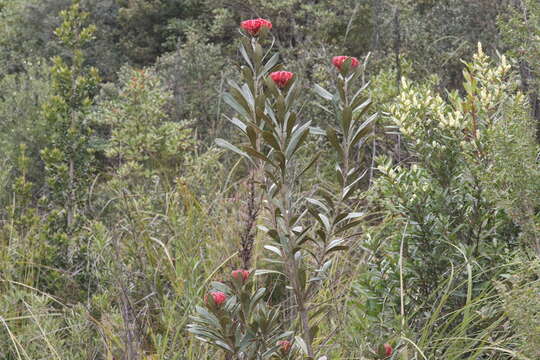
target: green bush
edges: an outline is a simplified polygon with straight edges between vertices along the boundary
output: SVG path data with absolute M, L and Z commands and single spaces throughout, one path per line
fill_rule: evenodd
M 538 197 L 528 196 L 537 190 L 537 167 L 534 161 L 536 146 L 531 137 L 525 97 L 518 92 L 510 66 L 504 57 L 494 66 L 480 48 L 472 63 L 468 63 L 464 75 L 465 94 L 450 93 L 446 100 L 434 90 L 435 81 L 417 85 L 405 80 L 395 105 L 390 108 L 390 115 L 403 136 L 407 159 L 395 166 L 387 156 L 380 159 L 378 169 L 381 175 L 375 183 L 371 197 L 374 206 L 380 209 L 382 215 L 365 245 L 370 251 L 370 265 L 354 287 L 358 300 L 351 300 L 363 314 L 357 324 L 364 331 L 381 331 L 390 335 L 404 331 L 403 324 L 407 325 L 407 331 L 420 331 L 434 319 L 433 299 L 451 274 L 458 284 L 466 282 L 469 266 L 479 275 L 471 279 L 472 297 L 480 296 L 500 270 L 495 264 L 504 265 L 509 255 L 521 247 L 529 252 L 538 231 L 533 219 Z M 457 286 L 443 303 L 442 313 L 461 312 L 466 303 L 467 288 Z M 513 207 L 507 202 L 510 197 L 517 200 Z M 454 325 L 448 324 L 447 332 L 455 330 Z M 519 164 L 511 159 L 520 156 Z M 528 156 L 528 162 L 522 162 L 524 156 Z

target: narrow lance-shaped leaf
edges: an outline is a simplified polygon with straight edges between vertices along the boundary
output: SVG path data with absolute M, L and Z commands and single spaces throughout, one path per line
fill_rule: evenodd
M 355 132 L 353 137 L 351 141 L 351 146 L 353 146 L 357 144 L 360 140 L 364 138 L 370 133 L 371 129 L 370 124 L 371 126 L 371 122 L 377 118 L 376 114 L 373 115 L 375 116 L 372 116 L 361 125 Z
M 350 126 L 352 119 L 352 112 L 351 107 L 347 106 L 342 109 L 340 116 L 341 123 L 342 129 L 344 136 L 348 136 L 348 135 L 350 131 Z
M 256 148 L 257 144 L 258 133 L 259 129 L 252 123 L 250 123 L 246 128 L 246 133 L 250 141 L 252 147 L 255 148 Z
M 246 109 L 250 110 L 246 103 L 246 107 L 245 107 L 238 102 L 230 93 L 225 93 L 223 96 L 224 101 L 236 111 L 246 119 L 250 119 L 251 117 L 249 113 Z
M 265 245 L 264 248 L 271 251 L 277 255 L 281 257 L 282 255 L 281 251 L 278 247 L 270 245 Z
M 274 166 L 273 162 L 266 156 L 263 154 L 248 146 L 243 146 L 242 148 L 245 152 L 251 156 L 256 157 L 263 160 L 269 164 L 270 165 Z
M 253 161 L 252 160 L 248 154 L 232 144 L 225 140 L 218 137 L 215 141 L 216 145 L 225 148 L 234 152 L 246 158 L 251 161 Z
M 248 52 L 252 53 L 251 49 L 251 44 L 247 45 L 247 48 L 245 43 L 244 42 L 243 46 L 240 46 L 240 51 L 244 59 L 248 65 L 253 71 L 255 70 L 253 65 L 248 54 Z M 247 52 L 246 49 L 248 49 L 248 50 Z
M 321 208 L 321 209 L 325 211 L 325 213 L 329 213 L 330 211 L 328 207 L 323 203 L 319 200 L 311 198 L 306 198 L 306 201 Z
M 268 61 L 264 66 L 260 76 L 265 76 L 275 67 L 279 60 L 279 53 L 275 53 Z
M 325 250 L 325 253 L 328 254 L 332 252 L 344 250 L 348 249 L 348 247 L 345 243 L 344 239 L 337 239 L 330 242 Z
M 311 121 L 309 121 L 293 132 L 291 139 L 288 145 L 285 153 L 287 158 L 290 159 L 296 151 L 309 132 L 308 129 L 311 123 Z
M 296 177 L 297 179 L 301 177 L 316 163 L 320 156 L 322 152 L 318 152 L 313 158 L 310 162 Z
M 314 87 L 315 92 L 320 96 L 325 99 L 331 101 L 333 100 L 334 96 L 334 95 L 329 92 L 328 91 L 317 84 L 315 84 Z
M 351 106 L 353 110 L 353 119 L 357 119 L 361 117 L 371 106 L 372 102 L 371 99 L 368 99 L 362 103 L 355 104 L 354 102 Z
M 231 117 L 233 118 L 226 117 L 229 122 L 230 122 L 242 131 L 245 132 L 246 132 L 246 124 L 237 118 L 235 117 Z
M 357 99 L 361 99 L 360 94 L 365 91 L 368 86 L 370 82 L 369 81 L 361 87 L 354 95 L 351 100 L 352 105 L 353 104 L 359 100 Z M 354 105 L 353 108 L 355 108 Z
M 248 85 L 246 84 L 244 84 L 241 88 L 241 90 L 243 95 L 250 107 L 250 112 L 255 113 L 255 99 Z
M 263 131 L 262 136 L 263 134 L 263 139 L 272 147 L 276 150 L 279 151 L 281 151 L 281 149 L 280 145 L 275 137 L 274 133 L 270 131 Z

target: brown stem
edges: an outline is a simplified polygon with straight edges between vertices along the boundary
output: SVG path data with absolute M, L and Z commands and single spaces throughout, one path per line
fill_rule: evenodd
M 244 230 L 241 236 L 241 244 L 240 255 L 244 269 L 249 269 L 251 263 L 252 251 L 255 239 L 255 225 L 259 210 L 259 203 L 256 203 L 255 177 L 253 170 L 248 181 L 249 193 L 247 203 L 247 211 L 245 215 L 245 223 Z
M 70 230 L 73 223 L 73 216 L 74 208 L 73 210 L 74 202 L 74 161 L 72 155 L 70 155 L 69 164 L 69 172 L 68 193 L 68 197 L 66 200 L 67 223 L 68 230 L 69 228 Z

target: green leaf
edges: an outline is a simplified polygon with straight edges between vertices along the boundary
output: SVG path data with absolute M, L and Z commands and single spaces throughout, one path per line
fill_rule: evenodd
M 310 203 L 319 207 L 327 213 L 330 213 L 330 211 L 328 207 L 323 203 L 320 201 L 316 199 L 310 198 L 306 198 L 306 201 Z
M 296 245 L 297 247 L 301 247 L 304 243 L 311 240 L 311 241 L 315 241 L 310 237 L 308 236 L 308 232 L 306 231 L 296 238 Z M 310 227 L 305 230 L 312 228 Z
M 225 148 L 234 152 L 252 161 L 252 160 L 248 154 L 232 144 L 225 140 L 220 138 L 216 138 L 215 142 L 217 146 Z
M 341 233 L 362 223 L 364 221 L 362 220 L 356 220 L 350 222 L 336 230 L 334 234 L 336 235 Z
M 346 217 L 346 219 L 353 219 L 365 216 L 365 212 L 350 212 Z
M 264 66 L 262 72 L 261 71 L 261 76 L 266 76 L 278 62 L 279 60 L 279 53 L 275 53 L 268 61 Z
M 261 159 L 269 164 L 269 165 L 274 166 L 275 166 L 271 160 L 268 157 L 252 148 L 248 146 L 243 146 L 242 149 L 248 154 L 254 157 Z
M 290 82 L 289 82 L 284 90 L 288 92 L 285 99 L 285 103 L 288 108 L 291 108 L 294 102 L 298 97 L 299 93 L 299 87 L 297 86 L 299 82 L 296 81 L 296 76 L 294 76 Z
M 299 178 L 315 164 L 320 156 L 322 152 L 318 152 L 313 158 L 310 162 L 296 177 L 297 178 Z
M 257 303 L 261 300 L 264 295 L 266 291 L 266 288 L 261 288 L 257 290 L 257 292 L 253 295 L 249 308 L 252 309 L 253 309 Z
M 257 42 L 254 43 L 254 48 L 253 55 L 254 53 L 255 64 L 260 64 L 260 63 L 262 60 L 263 54 L 263 50 L 261 45 Z
M 286 129 L 287 135 L 290 135 L 296 124 L 297 120 L 297 116 L 295 112 L 291 112 L 290 114 L 289 112 L 286 118 Z
M 310 129 L 309 130 L 311 135 L 324 136 L 326 136 L 326 131 L 325 131 L 319 127 L 310 127 Z
M 230 122 L 244 132 L 246 132 L 246 124 L 237 118 L 235 117 L 232 118 L 226 117 L 229 122 Z
M 264 79 L 264 83 L 266 84 L 266 88 L 270 91 L 270 95 L 275 98 L 277 98 L 280 96 L 280 92 L 273 80 L 269 77 L 268 77 Z
M 341 159 L 345 158 L 344 157 L 344 153 L 340 143 L 337 137 L 337 135 L 334 129 L 330 127 L 330 128 L 327 129 L 326 134 L 330 143 L 337 152 Z
M 293 132 L 291 139 L 289 143 L 285 152 L 286 158 L 290 160 L 291 158 L 308 134 L 309 133 L 308 129 L 312 121 L 308 121 L 308 122 L 301 126 Z
M 342 109 L 340 116 L 341 118 L 342 131 L 343 129 L 344 136 L 348 136 L 350 130 L 350 126 L 352 119 L 352 111 L 350 107 L 347 106 Z
M 295 344 L 297 344 L 301 350 L 303 354 L 307 356 L 308 354 L 307 346 L 304 341 L 300 336 L 296 336 L 295 339 Z
M 242 93 L 245 100 L 249 106 L 250 113 L 252 111 L 254 111 L 255 107 L 255 100 L 253 95 L 248 85 L 246 84 L 244 84 L 240 89 Z
M 331 227 L 330 221 L 328 217 L 325 215 L 319 212 L 318 217 L 320 219 L 321 225 L 322 223 L 327 233 L 330 233 Z
M 352 183 L 348 185 L 343 189 L 342 198 L 345 200 L 349 199 L 348 198 L 356 188 L 363 177 L 367 174 L 367 170 L 364 170 L 364 172 L 356 177 L 356 178 Z
M 282 276 L 286 276 L 283 273 L 276 270 L 259 269 L 255 271 L 255 276 L 257 276 L 269 274 L 277 274 Z
M 234 349 L 232 349 L 229 345 L 222 341 L 218 340 L 219 341 L 215 341 L 215 344 L 224 349 L 232 353 L 234 353 Z
M 353 146 L 369 132 L 371 123 L 378 117 L 378 113 L 375 113 L 362 123 L 362 125 L 355 131 L 351 141 L 351 146 Z
M 250 119 L 249 110 L 246 103 L 246 107 L 245 107 L 238 102 L 230 93 L 225 93 L 223 96 L 223 100 L 236 111 L 247 119 Z
M 372 103 L 371 99 L 367 99 L 366 101 L 361 104 L 359 104 L 361 100 L 359 97 L 358 102 L 353 102 L 351 106 L 353 110 L 353 115 L 355 119 L 361 116 L 371 107 Z
M 333 95 L 325 89 L 317 84 L 314 85 L 314 90 L 318 95 L 327 100 L 332 101 L 334 97 L 334 95 Z
M 246 133 L 250 141 L 252 147 L 255 147 L 257 143 L 257 132 L 259 129 L 251 123 L 247 125 L 246 132 Z
M 221 326 L 217 317 L 209 312 L 204 308 L 199 306 L 196 306 L 196 312 L 201 316 L 200 320 L 201 320 L 205 323 L 219 329 Z
M 264 248 L 271 251 L 281 257 L 282 255 L 281 251 L 278 247 L 270 245 L 265 245 Z
M 273 148 L 278 151 L 281 151 L 281 148 L 278 142 L 278 141 L 274 135 L 273 132 L 269 131 L 263 131 L 262 136 L 263 134 L 263 139 Z
M 249 55 L 248 56 L 248 52 L 246 50 L 246 45 L 244 42 L 243 46 L 240 46 L 240 50 L 243 57 L 246 62 L 251 69 L 254 70 L 254 68 Z M 252 50 L 251 45 L 250 43 L 248 48 L 251 55 L 252 55 Z
M 361 99 L 360 94 L 369 86 L 370 82 L 368 81 L 355 93 L 351 100 L 351 104 L 354 104 L 362 100 L 358 100 Z M 356 106 L 352 106 L 353 109 L 357 107 Z
M 343 239 L 337 239 L 330 242 L 325 250 L 325 253 L 328 254 L 332 252 L 344 250 L 348 249 L 348 247 L 347 245 L 343 245 L 345 244 L 345 240 Z

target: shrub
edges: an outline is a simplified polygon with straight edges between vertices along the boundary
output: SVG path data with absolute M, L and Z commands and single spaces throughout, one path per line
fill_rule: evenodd
M 508 192 L 522 192 L 530 194 L 536 190 L 534 155 L 535 145 L 529 132 L 525 97 L 517 90 L 511 68 L 504 56 L 495 66 L 480 48 L 472 63 L 468 63 L 464 75 L 465 94 L 461 97 L 457 92 L 449 93 L 447 100 L 433 90 L 434 82 L 415 85 L 405 79 L 402 84 L 402 91 L 390 113 L 404 139 L 409 158 L 396 166 L 386 157 L 380 158 L 378 170 L 382 173 L 370 195 L 374 205 L 380 208 L 384 216 L 373 229 L 366 245 L 370 252 L 370 271 L 361 275 L 356 291 L 361 297 L 355 303 L 364 313 L 364 331 L 368 331 L 376 318 L 382 323 L 375 327 L 390 335 L 403 330 L 403 324 L 412 329 L 421 330 L 433 319 L 434 309 L 431 298 L 440 291 L 441 286 L 452 273 L 458 284 L 465 284 L 468 274 L 465 270 L 472 267 L 477 274 L 470 282 L 472 297 L 480 296 L 500 269 L 493 264 L 505 265 L 507 256 L 522 246 L 527 252 L 534 243 L 524 235 L 536 227 L 529 222 L 524 225 L 524 219 L 532 220 L 534 211 L 525 199 L 517 215 L 512 215 L 506 201 Z M 440 312 L 464 311 L 468 290 L 460 285 L 448 295 Z M 528 156 L 528 163 L 513 163 L 512 149 Z M 397 314 L 401 321 L 392 321 Z M 512 130 L 508 132 L 509 123 L 513 123 Z M 451 333 L 454 325 L 448 324 Z
M 324 100 L 331 102 L 336 123 L 327 124 L 324 131 L 312 129 L 315 133 L 326 135 L 339 160 L 336 170 L 336 186 L 331 188 L 319 187 L 307 199 L 298 184 L 302 175 L 318 160 L 316 155 L 304 163 L 297 153 L 305 144 L 312 122 L 302 120 L 297 110 L 300 88 L 296 75 L 287 71 L 278 71 L 279 55 L 264 51 L 262 45 L 271 28 L 271 24 L 263 18 L 241 23 L 246 34 L 239 49 L 246 64 L 242 69 L 244 85 L 229 81 L 230 91 L 224 99 L 237 113 L 231 120 L 246 141 L 238 146 L 222 139 L 217 140 L 218 144 L 244 157 L 256 175 L 256 180 L 261 186 L 264 208 L 262 229 L 269 241 L 265 248 L 271 252 L 278 270 L 259 269 L 259 274 L 276 272 L 284 277 L 295 307 L 288 312 L 294 321 L 282 326 L 282 331 L 287 330 L 297 322 L 297 329 L 278 335 L 277 339 L 287 337 L 296 332 L 301 334 L 294 339 L 300 350 L 311 359 L 325 350 L 315 347 L 315 340 L 321 319 L 314 310 L 319 306 L 317 296 L 322 287 L 330 280 L 330 270 L 333 264 L 334 254 L 346 249 L 351 241 L 347 231 L 356 226 L 363 215 L 347 208 L 365 172 L 353 160 L 371 132 L 371 127 L 377 115 L 366 116 L 371 101 L 365 98 L 365 83 L 358 89 L 353 88 L 354 82 L 362 79 L 363 68 L 355 57 L 339 57 L 334 63 L 337 69 L 336 93 L 332 94 L 317 84 L 313 90 Z M 243 295 L 231 292 L 224 285 L 216 284 L 217 289 L 232 296 L 226 303 L 224 313 L 216 312 L 214 306 L 210 306 L 211 315 L 206 309 L 200 308 L 189 330 L 203 340 L 224 349 L 229 356 L 267 358 L 275 353 L 290 359 L 289 343 L 280 343 L 281 347 L 273 348 L 265 340 L 277 331 L 266 321 L 267 326 L 254 326 L 245 319 L 258 319 L 259 315 L 253 307 L 265 293 L 265 289 L 259 289 L 255 294 Z M 250 304 L 249 314 L 236 314 L 238 306 L 246 311 L 245 304 Z M 262 314 L 271 313 L 261 305 Z M 257 341 L 250 342 L 251 338 L 262 339 L 262 344 Z

